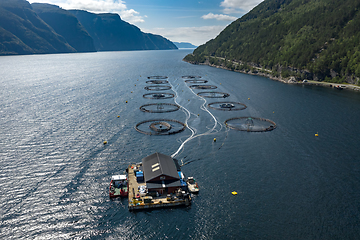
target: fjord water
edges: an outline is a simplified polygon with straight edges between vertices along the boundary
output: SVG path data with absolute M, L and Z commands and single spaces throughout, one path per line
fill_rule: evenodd
M 190 50 L 168 51 L 107 52 L 76 54 L 13 56 L 0 57 L 0 192 L 0 239 L 7 239 L 356 239 L 360 237 L 360 146 L 360 94 L 328 88 L 288 85 L 265 78 L 185 63 L 181 60 Z M 192 113 L 187 125 L 196 131 L 196 137 L 185 143 L 175 158 L 185 164 L 182 169 L 186 176 L 195 176 L 200 186 L 200 193 L 194 196 L 191 207 L 137 212 L 128 212 L 126 199 L 109 200 L 108 188 L 111 175 L 122 173 L 130 163 L 140 162 L 142 158 L 157 151 L 169 155 L 173 154 L 191 134 L 189 128 L 181 133 L 168 136 L 152 136 L 139 133 L 133 127 L 141 121 L 158 118 L 174 119 L 185 122 L 188 115 L 183 111 L 168 113 L 146 113 L 139 110 L 140 105 L 161 102 L 174 103 L 174 98 L 161 101 L 143 98 L 147 77 L 154 75 L 169 76 L 168 80 L 173 87 L 170 92 L 176 94 L 176 102 Z M 230 93 L 228 100 L 245 103 L 248 109 L 230 112 L 213 110 L 209 113 L 200 108 L 205 101 L 194 94 L 200 90 L 191 90 L 180 76 L 196 74 L 219 88 L 215 91 Z M 234 131 L 225 127 L 224 122 L 228 118 L 244 116 L 268 118 L 277 124 L 277 128 L 270 132 L 255 133 Z M 223 100 L 206 98 L 206 103 Z M 232 191 L 239 193 L 233 197 Z

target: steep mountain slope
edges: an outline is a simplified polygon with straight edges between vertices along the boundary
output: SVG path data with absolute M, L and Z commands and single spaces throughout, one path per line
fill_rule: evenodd
M 40 3 L 33 3 L 31 5 L 33 9 L 38 15 L 38 16 L 54 29 L 57 33 L 64 37 L 69 44 L 79 52 L 91 52 L 96 51 L 94 45 L 93 40 L 85 29 L 80 23 L 75 16 L 68 11 L 61 8 L 57 6 L 48 4 Z
M 119 15 L 110 13 L 102 14 L 96 14 L 81 10 L 68 10 L 73 14 L 74 14 L 90 35 L 93 38 L 95 47 L 99 51 L 109 51 L 132 50 L 148 50 L 171 49 L 177 49 L 175 45 L 170 41 L 160 36 L 141 32 L 139 28 L 122 20 Z
M 358 83 L 360 75 L 360 2 L 356 0 L 335 1 L 331 0 L 265 0 L 243 17 L 235 21 L 222 31 L 216 38 L 197 48 L 192 55 L 188 55 L 185 60 L 191 62 L 207 62 L 211 64 L 226 66 L 231 69 L 240 69 L 248 68 L 248 65 L 256 66 L 270 71 L 275 76 L 280 75 L 284 77 L 294 76 L 299 80 L 303 78 L 310 78 L 335 82 L 343 82 Z M 224 61 L 223 58 L 230 61 Z
M 36 14 L 32 9 L 31 5 L 26 0 L 0 0 L 0 55 L 9 54 L 22 54 L 45 53 L 54 53 L 75 52 L 76 50 L 69 45 L 63 37 L 59 35 Z

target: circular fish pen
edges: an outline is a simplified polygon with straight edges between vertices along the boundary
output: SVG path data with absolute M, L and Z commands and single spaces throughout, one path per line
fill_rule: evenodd
M 146 104 L 141 106 L 140 109 L 140 110 L 144 112 L 155 113 L 159 113 L 172 112 L 176 111 L 180 109 L 180 106 L 175 104 L 169 103 L 155 103 L 151 104 Z
M 197 95 L 201 97 L 208 98 L 225 98 L 230 96 L 230 94 L 221 92 L 199 92 Z
M 238 117 L 234 118 L 231 118 L 225 121 L 225 125 L 230 128 L 236 130 L 240 131 L 255 132 L 265 132 L 274 130 L 276 127 L 276 123 L 268 119 L 253 117 Z
M 170 90 L 171 88 L 171 86 L 148 86 L 144 87 L 145 90 L 154 91 L 161 91 Z
M 171 119 L 155 119 L 151 120 L 148 120 L 140 122 L 136 124 L 135 128 L 138 132 L 149 135 L 169 135 L 179 133 L 185 130 L 186 127 L 185 124 L 179 121 Z
M 201 76 L 187 75 L 186 76 L 182 76 L 182 78 L 190 79 L 201 78 Z
M 151 79 L 166 79 L 169 77 L 165 76 L 149 76 L 146 78 Z
M 226 111 L 234 111 L 246 109 L 248 107 L 244 104 L 239 102 L 213 102 L 208 104 L 208 107 L 212 109 Z
M 169 123 L 161 121 L 157 122 L 154 122 L 150 124 L 150 128 L 151 130 L 159 133 L 164 132 L 170 131 L 172 127 Z
M 173 98 L 175 95 L 171 93 L 147 93 L 149 94 L 144 94 L 143 97 L 147 99 L 166 99 Z
M 195 83 L 193 84 L 202 83 L 206 83 L 209 81 L 207 80 L 185 80 L 186 83 Z
M 147 81 L 146 82 L 146 83 L 151 84 L 165 84 L 170 83 L 166 80 L 149 80 Z
M 216 89 L 217 87 L 218 86 L 210 85 L 190 85 L 189 87 L 192 89 Z

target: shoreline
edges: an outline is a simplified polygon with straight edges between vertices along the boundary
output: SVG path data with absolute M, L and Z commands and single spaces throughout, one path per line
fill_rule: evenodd
M 357 92 L 360 92 L 360 86 L 352 84 L 346 83 L 339 83 L 321 82 L 313 80 L 309 80 L 305 79 L 302 81 L 296 81 L 295 77 L 292 76 L 288 78 L 276 77 L 270 74 L 271 73 L 258 72 L 246 71 L 231 69 L 224 66 L 221 66 L 208 63 L 208 61 L 204 63 L 198 63 L 187 61 L 183 59 L 183 61 L 196 65 L 205 65 L 230 71 L 247 74 L 251 75 L 258 76 L 266 77 L 272 80 L 282 82 L 288 84 L 309 85 L 319 86 L 324 87 L 329 87 L 334 88 L 338 87 L 342 88 L 338 90 L 349 90 Z M 259 70 L 266 71 L 265 69 L 254 67 L 255 68 Z

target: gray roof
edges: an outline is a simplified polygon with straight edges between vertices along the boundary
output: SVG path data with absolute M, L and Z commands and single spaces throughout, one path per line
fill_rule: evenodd
M 159 188 L 176 187 L 180 187 L 182 186 L 180 180 L 176 180 L 176 181 L 169 183 L 164 183 L 164 185 L 161 183 L 146 183 L 147 188 L 150 189 L 158 188 L 159 190 Z
M 153 154 L 146 157 L 142 159 L 142 162 L 144 174 L 144 178 L 145 182 L 151 181 L 151 180 L 160 176 L 168 176 L 172 178 L 179 179 L 179 175 L 178 175 L 176 166 L 173 159 L 169 156 L 157 152 Z

